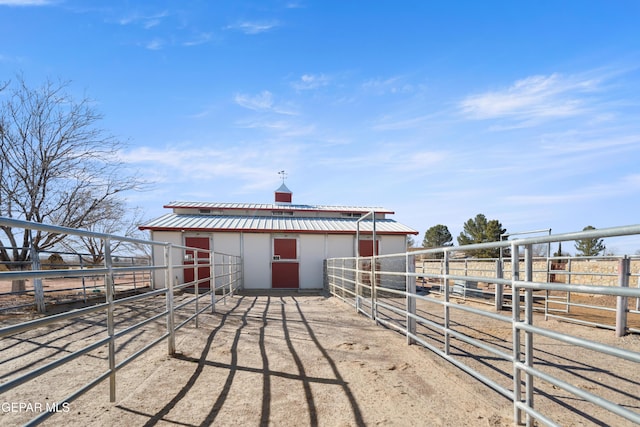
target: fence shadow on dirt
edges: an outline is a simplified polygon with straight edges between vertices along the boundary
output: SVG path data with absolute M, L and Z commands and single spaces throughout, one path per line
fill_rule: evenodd
M 176 394 L 159 410 L 154 413 L 145 413 L 124 404 L 117 405 L 118 409 L 148 418 L 144 426 L 153 426 L 164 421 L 169 421 L 170 413 L 183 401 L 189 399 L 198 382 L 203 380 L 205 368 L 213 368 L 226 373 L 226 377 L 215 381 L 222 384 L 219 391 L 211 393 L 215 399 L 199 425 L 206 426 L 215 423 L 219 415 L 230 398 L 233 387 L 245 387 L 244 379 L 239 377 L 239 373 L 259 375 L 261 379 L 260 425 L 269 425 L 272 412 L 273 379 L 277 378 L 291 381 L 302 385 L 310 425 L 320 425 L 319 413 L 312 388 L 313 384 L 335 385 L 339 386 L 347 399 L 353 415 L 353 425 L 361 426 L 365 425 L 361 410 L 349 386 L 340 373 L 335 362 L 316 336 L 313 325 L 307 319 L 296 297 L 292 294 L 262 296 L 239 296 L 234 305 L 225 312 L 219 314 L 219 322 L 208 335 L 198 358 L 178 353 L 174 357 L 181 361 L 196 364 L 195 369 Z M 309 352 L 302 348 L 297 348 L 301 331 L 305 333 L 322 357 L 322 361 L 328 365 L 331 375 L 327 376 L 308 375 L 310 359 L 304 356 Z M 271 366 L 268 354 L 277 350 L 267 338 L 272 339 L 278 328 L 282 339 L 287 353 L 293 362 L 296 373 L 275 369 Z M 218 361 L 211 351 L 215 337 L 223 332 L 234 336 L 228 348 L 230 358 L 228 362 Z M 258 365 L 244 364 L 239 361 L 249 352 L 259 353 Z M 257 350 L 253 340 L 257 334 Z

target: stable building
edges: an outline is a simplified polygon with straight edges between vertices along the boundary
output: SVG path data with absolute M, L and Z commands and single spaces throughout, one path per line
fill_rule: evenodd
M 172 202 L 164 207 L 173 211 L 138 228 L 150 231 L 152 240 L 210 250 L 242 257 L 244 289 L 319 289 L 323 287 L 323 261 L 328 258 L 366 256 L 406 252 L 407 235 L 414 235 L 418 232 L 387 217 L 395 212 L 379 207 L 360 207 L 293 204 L 293 194 L 284 183 L 275 191 L 274 204 L 245 203 Z M 178 280 L 193 280 L 193 268 L 175 269 Z M 164 255 L 160 249 L 153 252 L 154 262 L 162 261 Z M 164 287 L 164 277 L 155 277 L 155 287 Z

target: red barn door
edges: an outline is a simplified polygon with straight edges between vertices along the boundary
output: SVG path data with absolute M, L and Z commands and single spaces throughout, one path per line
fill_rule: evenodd
M 271 266 L 272 280 L 272 288 L 279 289 L 295 289 L 299 288 L 299 264 L 297 254 L 297 239 L 293 238 L 273 238 L 273 244 L 274 254 Z
M 359 255 L 362 257 L 369 257 L 373 256 L 373 240 L 360 240 L 359 243 Z M 380 241 L 376 240 L 376 254 L 379 254 L 379 242 Z
M 194 265 L 194 252 L 198 252 L 198 264 L 208 264 L 204 267 L 198 267 L 198 277 L 199 289 L 209 289 L 210 285 L 210 275 L 209 258 L 210 256 L 208 252 L 190 250 L 186 250 L 185 253 L 187 257 L 184 262 L 184 265 Z M 210 246 L 209 241 L 209 237 L 185 237 L 185 246 L 201 249 L 209 250 Z M 184 278 L 185 282 L 190 282 L 195 280 L 195 268 L 184 268 Z

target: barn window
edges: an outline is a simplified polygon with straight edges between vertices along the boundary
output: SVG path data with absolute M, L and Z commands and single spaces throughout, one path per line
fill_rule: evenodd
M 274 246 L 274 257 L 278 257 L 279 260 L 293 260 L 297 259 L 297 242 L 295 238 L 274 238 L 273 242 Z

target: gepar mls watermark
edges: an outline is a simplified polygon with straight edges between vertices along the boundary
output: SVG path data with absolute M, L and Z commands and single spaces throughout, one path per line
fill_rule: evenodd
M 45 412 L 60 413 L 66 413 L 71 411 L 70 402 L 45 402 L 44 404 L 41 402 L 0 402 L 0 413 L 30 413 L 37 414 Z

